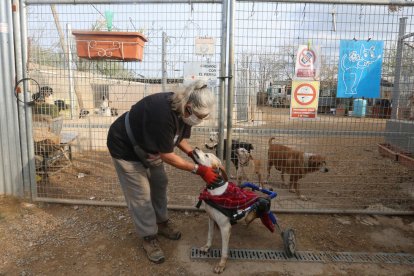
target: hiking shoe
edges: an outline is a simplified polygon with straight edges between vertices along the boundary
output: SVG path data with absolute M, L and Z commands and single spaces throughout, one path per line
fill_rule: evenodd
M 151 235 L 153 236 L 147 236 L 143 238 L 143 247 L 146 253 L 149 260 L 155 263 L 159 264 L 164 262 L 165 260 L 164 254 L 159 244 L 159 242 L 156 235 Z
M 181 233 L 179 230 L 175 229 L 171 221 L 169 220 L 166 221 L 162 223 L 158 223 L 158 234 L 163 236 L 171 240 L 179 240 L 181 237 Z

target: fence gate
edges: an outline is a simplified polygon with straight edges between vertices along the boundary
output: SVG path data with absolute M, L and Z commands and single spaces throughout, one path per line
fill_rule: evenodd
M 164 1 L 84 1 L 45 1 L 27 0 L 27 17 L 28 75 L 39 83 L 42 91 L 53 91 L 52 104 L 33 107 L 33 127 L 36 161 L 36 184 L 32 190 L 35 200 L 44 201 L 112 205 L 123 205 L 124 201 L 106 144 L 107 131 L 111 123 L 145 95 L 176 89 L 204 68 L 216 68 L 210 82 L 217 96 L 217 115 L 193 130 L 190 143 L 206 150 L 205 143 L 212 145 L 210 139 L 222 124 L 226 114 L 230 115 L 229 129 L 232 139 L 252 144 L 254 149 L 251 153 L 255 161 L 245 168 L 243 179 L 259 183 L 254 164 L 261 177 L 261 184 L 279 193 L 271 208 L 286 212 L 373 213 L 413 214 L 414 172 L 412 168 L 413 138 L 413 36 L 399 37 L 414 32 L 413 3 L 397 2 L 390 6 L 385 1 L 362 1 L 344 5 L 342 0 L 329 3 L 320 1 Z M 367 42 L 380 41 L 383 46 L 381 53 L 359 48 L 352 56 L 363 64 L 372 56 L 382 59 L 379 81 L 380 91 L 376 97 L 341 97 L 338 79 L 348 67 L 341 63 L 340 49 L 341 41 Z M 295 65 L 300 44 L 309 49 L 317 48 L 320 70 L 319 89 L 313 100 L 318 100 L 316 118 L 290 118 L 293 101 L 306 102 L 308 95 L 299 96 L 295 75 Z M 267 177 L 269 139 L 294 150 L 300 155 L 301 159 L 293 158 L 290 168 L 309 170 L 313 156 L 321 156 L 328 170 L 305 173 L 298 181 L 297 193 L 287 184 L 292 176 L 285 175 L 283 184 L 281 172 L 272 167 Z M 169 177 L 169 206 L 173 208 L 193 208 L 204 183 L 198 177 L 167 166 Z M 141 62 L 125 57 L 128 44 L 122 38 L 109 43 L 109 49 L 104 50 L 96 39 L 76 38 L 71 34 L 81 31 L 108 31 L 113 32 L 142 33 L 146 39 Z M 228 79 L 228 92 L 222 95 L 219 80 Z M 76 45 L 76 40 L 86 43 L 85 57 L 79 57 L 81 50 Z M 223 48 L 228 50 L 230 63 L 226 63 L 221 54 Z M 232 76 L 218 70 L 225 63 Z M 235 166 L 230 162 L 229 174 L 236 176 Z M 109 57 L 102 59 L 88 59 L 94 54 Z M 114 53 L 111 49 L 117 50 L 121 57 L 113 60 Z M 229 10 L 229 24 L 222 23 Z M 368 74 L 359 69 L 361 80 Z M 403 154 L 409 161 L 401 162 Z

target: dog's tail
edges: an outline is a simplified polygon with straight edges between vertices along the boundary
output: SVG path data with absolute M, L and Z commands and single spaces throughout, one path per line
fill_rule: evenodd
M 269 147 L 271 144 L 272 146 L 272 142 L 275 138 L 276 137 L 271 137 L 268 142 Z

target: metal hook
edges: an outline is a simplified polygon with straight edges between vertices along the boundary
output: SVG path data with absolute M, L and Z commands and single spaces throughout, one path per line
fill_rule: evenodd
M 276 6 L 274 14 L 275 14 L 277 18 L 278 14 L 278 3 L 276 3 Z
M 335 33 L 336 31 L 336 13 L 335 6 L 334 6 L 331 12 L 332 16 L 332 29 Z
M 303 10 L 303 14 L 302 25 L 304 24 L 305 18 L 306 12 L 305 14 L 306 6 L 307 5 L 305 2 Z
M 249 17 L 250 17 L 250 18 L 254 16 L 255 12 L 254 7 L 255 7 L 255 3 L 253 1 L 251 13 Z

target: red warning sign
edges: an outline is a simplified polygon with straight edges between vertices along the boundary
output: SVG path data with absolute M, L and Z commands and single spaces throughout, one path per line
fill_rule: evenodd
M 317 94 L 315 89 L 311 84 L 307 83 L 304 83 L 300 85 L 294 90 L 294 96 L 297 103 L 301 105 L 310 105 L 316 98 L 316 94 Z
M 299 45 L 297 53 L 296 61 L 295 66 L 295 77 L 298 78 L 310 80 L 318 80 L 320 75 L 320 69 L 319 46 L 312 46 L 312 47 L 304 45 Z
M 319 81 L 298 81 L 294 80 L 292 83 L 292 88 L 291 105 L 290 114 L 291 118 L 316 118 L 317 114 L 318 105 L 319 89 Z
M 315 63 L 316 61 L 316 55 L 314 51 L 310 49 L 305 49 L 307 48 L 303 49 L 302 50 L 299 56 L 299 62 L 301 66 L 305 67 L 309 67 Z

